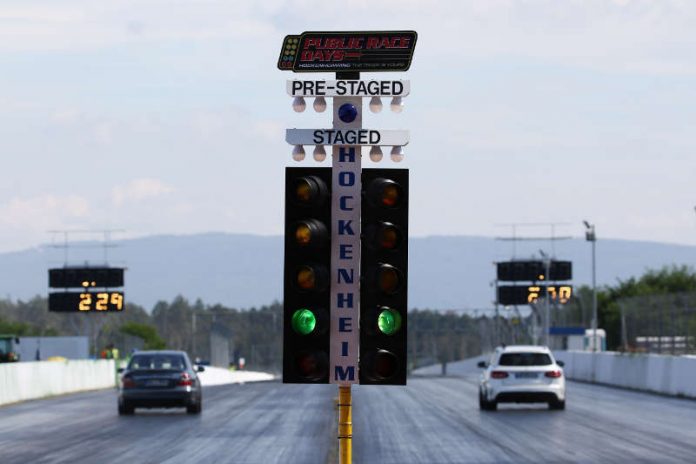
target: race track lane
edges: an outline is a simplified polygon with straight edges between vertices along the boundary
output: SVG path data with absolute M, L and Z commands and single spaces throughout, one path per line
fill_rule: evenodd
M 548 411 L 545 405 L 501 405 L 497 412 L 478 411 L 476 374 L 459 377 L 410 377 L 408 387 L 376 386 L 353 387 L 354 464 L 467 463 L 696 463 L 696 401 L 685 400 L 573 382 L 569 383 L 566 411 Z M 132 417 L 117 416 L 115 390 L 78 394 L 0 407 L 0 463 L 220 463 L 248 463 L 317 464 L 336 463 L 336 385 L 284 385 L 274 382 L 211 387 L 204 389 L 204 410 L 201 416 L 189 416 L 182 410 L 140 410 Z
M 613 463 L 696 463 L 696 401 L 672 398 L 569 381 L 566 411 L 549 411 L 545 405 L 500 405 L 498 412 L 482 412 L 478 410 L 477 375 L 473 374 L 460 378 L 411 378 L 407 387 L 379 387 L 363 386 L 354 388 L 354 462 L 363 464 L 456 463 L 531 463 L 552 462 Z
M 84 393 L 28 402 L 0 408 L 0 463 L 71 463 L 238 463 L 325 463 L 335 435 L 333 403 L 335 387 L 324 385 L 285 385 L 275 382 L 209 387 L 204 389 L 204 409 L 200 416 L 187 415 L 184 409 L 138 410 L 134 416 L 117 416 L 115 390 Z

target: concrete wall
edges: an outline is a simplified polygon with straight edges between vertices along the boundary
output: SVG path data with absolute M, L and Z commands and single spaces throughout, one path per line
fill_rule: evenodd
M 10 363 L 0 364 L 0 405 L 61 394 L 112 387 L 116 385 L 115 365 L 113 360 L 71 360 L 67 361 L 47 361 Z
M 613 352 L 594 353 L 579 351 L 557 351 L 553 353 L 557 359 L 565 362 L 564 372 L 569 379 L 585 381 L 659 393 L 696 398 L 696 356 L 676 356 L 649 354 L 628 354 Z

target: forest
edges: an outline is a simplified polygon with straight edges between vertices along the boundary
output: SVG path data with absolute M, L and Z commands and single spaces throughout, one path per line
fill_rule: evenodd
M 190 301 L 180 295 L 171 301 L 160 301 L 149 310 L 129 302 L 120 313 L 56 313 L 47 311 L 47 297 L 37 296 L 27 301 L 0 300 L 0 333 L 21 336 L 51 336 L 84 335 L 90 337 L 91 354 L 96 355 L 112 343 L 125 356 L 134 349 L 158 349 L 165 348 L 186 350 L 191 356 L 206 360 L 210 355 L 210 337 L 214 333 L 228 340 L 232 365 L 244 358 L 248 368 L 280 371 L 282 363 L 283 308 L 281 302 L 275 301 L 263 306 L 248 308 L 232 308 L 217 304 L 207 304 L 200 300 Z M 673 333 L 696 333 L 696 273 L 690 268 L 683 266 L 646 271 L 642 276 L 597 289 L 599 326 L 607 331 L 607 347 L 611 350 L 622 349 L 631 344 L 622 338 L 622 305 L 636 332 L 657 333 L 670 326 Z M 501 343 L 530 343 L 532 339 L 529 329 L 533 313 L 526 315 L 503 308 L 497 315 L 491 309 L 460 312 L 426 309 L 410 309 L 408 316 L 408 337 L 409 367 L 448 362 L 478 355 Z M 592 288 L 578 287 L 570 304 L 554 308 L 552 324 L 591 327 Z M 660 317 L 644 302 L 659 295 L 672 297 L 661 304 Z M 677 317 L 669 309 L 670 301 L 679 303 Z M 673 299 L 673 295 L 685 295 L 689 297 Z

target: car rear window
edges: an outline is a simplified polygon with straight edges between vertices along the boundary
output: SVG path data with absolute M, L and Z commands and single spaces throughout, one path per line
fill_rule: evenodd
M 166 354 L 157 354 L 153 355 L 134 355 L 129 364 L 129 370 L 183 370 L 185 367 L 185 362 L 183 356 L 174 354 L 170 355 Z
M 502 366 L 543 366 L 552 364 L 551 357 L 545 353 L 506 353 L 502 354 L 498 364 Z

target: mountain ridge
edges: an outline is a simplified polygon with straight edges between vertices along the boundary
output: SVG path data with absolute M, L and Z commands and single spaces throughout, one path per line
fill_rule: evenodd
M 144 306 L 149 311 L 158 300 L 171 300 L 179 294 L 191 300 L 199 298 L 207 304 L 221 304 L 241 309 L 261 306 L 282 298 L 283 237 L 270 235 L 231 234 L 220 231 L 186 235 L 166 234 L 140 237 L 116 241 L 117 248 L 107 250 L 110 264 L 127 266 L 125 293 L 128 301 Z M 454 309 L 479 309 L 492 307 L 494 297 L 495 261 L 540 257 L 540 249 L 557 258 L 573 261 L 573 285 L 589 284 L 591 280 L 591 252 L 589 243 L 578 238 L 553 242 L 546 241 L 509 243 L 491 237 L 448 235 L 434 235 L 409 238 L 409 308 Z M 696 261 L 696 246 L 655 242 L 612 239 L 598 239 L 597 244 L 597 285 L 615 284 L 617 280 L 641 275 L 648 269 L 660 268 L 666 265 L 694 265 Z M 47 268 L 65 265 L 64 250 L 53 245 L 43 245 L 25 250 L 0 253 L 0 296 L 13 299 L 28 299 L 34 296 L 47 294 Z M 68 251 L 68 264 L 104 263 L 104 251 L 98 242 L 75 242 Z

